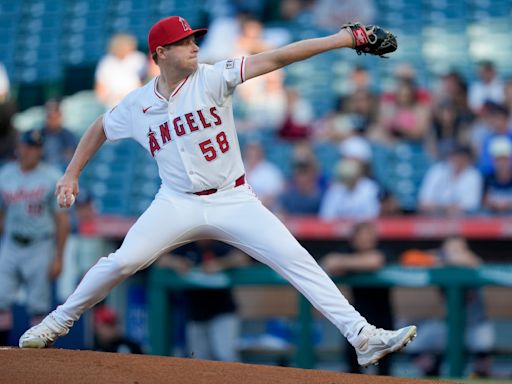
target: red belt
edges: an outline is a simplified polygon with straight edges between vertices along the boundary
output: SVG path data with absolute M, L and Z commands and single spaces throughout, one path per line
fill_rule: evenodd
M 194 192 L 193 194 L 201 196 L 206 195 L 210 195 L 215 193 L 219 190 L 214 188 L 213 189 L 209 189 L 197 192 Z M 245 184 L 245 175 L 243 175 L 241 176 L 235 180 L 235 184 L 234 187 L 238 187 Z

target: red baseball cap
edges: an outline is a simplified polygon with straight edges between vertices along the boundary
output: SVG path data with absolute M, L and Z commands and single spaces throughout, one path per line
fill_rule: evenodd
M 95 310 L 94 315 L 94 320 L 96 324 L 116 325 L 118 320 L 118 318 L 116 312 L 111 308 L 107 306 L 103 305 Z
M 171 44 L 188 37 L 194 35 L 198 37 L 206 34 L 208 29 L 204 28 L 193 30 L 185 19 L 179 16 L 170 16 L 170 17 L 160 20 L 151 27 L 148 37 L 148 43 L 151 55 L 155 52 L 157 47 Z

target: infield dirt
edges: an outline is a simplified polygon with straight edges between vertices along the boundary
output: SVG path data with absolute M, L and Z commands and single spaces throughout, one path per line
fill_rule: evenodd
M 347 374 L 327 371 L 312 370 L 234 363 L 225 363 L 158 356 L 117 354 L 86 351 L 55 349 L 35 350 L 12 348 L 0 348 L 0 383 L 19 384 L 61 384 L 104 384 L 158 384 L 162 383 L 171 384 L 318 384 L 333 384 L 337 383 L 350 384 L 406 384 L 451 383 L 446 381 L 432 381 L 392 377 Z

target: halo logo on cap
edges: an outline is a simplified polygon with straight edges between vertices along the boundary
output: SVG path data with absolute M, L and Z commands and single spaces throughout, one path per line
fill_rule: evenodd
M 155 53 L 158 46 L 164 46 L 184 39 L 192 35 L 199 37 L 207 33 L 207 28 L 202 28 L 193 30 L 187 20 L 179 16 L 170 16 L 155 23 L 151 28 L 148 35 L 148 43 L 149 49 L 152 54 Z
M 183 26 L 183 30 L 184 32 L 192 30 L 190 26 L 186 20 L 184 18 L 180 17 L 179 16 L 179 21 L 182 25 Z

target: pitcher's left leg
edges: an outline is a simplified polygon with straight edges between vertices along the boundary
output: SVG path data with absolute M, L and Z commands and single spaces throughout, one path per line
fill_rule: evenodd
M 367 322 L 348 302 L 337 287 L 309 253 L 299 243 L 279 220 L 256 199 L 237 204 L 212 206 L 208 212 L 208 223 L 220 231 L 219 239 L 239 248 L 251 256 L 269 266 L 289 281 L 297 289 L 328 319 L 336 326 L 352 345 L 358 345 L 358 334 Z
M 258 260 L 270 266 L 289 281 L 326 317 L 335 325 L 355 348 L 359 364 L 364 367 L 375 364 L 387 354 L 401 350 L 416 336 L 416 326 L 409 326 L 393 331 L 377 328 L 367 322 L 346 300 L 333 282 L 319 266 L 310 254 L 302 247 L 281 222 L 256 199 L 249 190 L 242 189 L 219 198 L 219 204 L 213 205 L 208 209 L 206 217 L 208 224 L 216 227 L 219 232 L 218 238 L 239 248 Z

